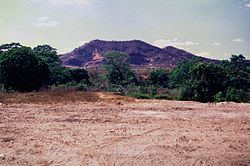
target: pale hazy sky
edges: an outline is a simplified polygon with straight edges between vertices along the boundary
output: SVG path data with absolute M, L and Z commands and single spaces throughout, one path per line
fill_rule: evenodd
M 193 53 L 212 58 L 225 59 L 229 58 L 231 54 L 244 54 L 247 59 L 250 59 L 250 0 L 0 0 L 0 44 L 7 43 L 14 41 L 25 45 L 34 47 L 39 44 L 48 44 L 57 48 L 60 53 L 65 53 L 93 39 L 116 40 L 123 40 L 138 39 L 162 47 L 172 45 L 184 49 Z

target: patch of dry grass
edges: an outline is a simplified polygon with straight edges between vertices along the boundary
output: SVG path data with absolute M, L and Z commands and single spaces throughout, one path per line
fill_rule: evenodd
M 100 98 L 98 94 L 97 93 L 73 91 L 69 92 L 57 91 L 48 91 L 44 92 L 40 92 L 24 93 L 0 93 L 0 102 L 4 104 L 8 104 L 17 103 L 15 104 L 22 103 L 26 103 L 45 104 L 61 103 L 80 102 L 96 102 L 100 100 Z
M 114 102 L 118 101 L 127 102 L 134 102 L 135 100 L 136 99 L 130 97 L 124 96 L 116 95 L 112 93 L 104 92 L 85 92 L 77 91 L 73 89 L 61 88 L 63 89 L 57 89 L 42 91 L 40 92 L 22 93 L 15 92 L 11 93 L 0 93 L 0 103 L 7 104 L 18 104 L 22 103 L 27 104 L 31 103 L 36 104 L 51 104 L 62 103 L 64 104 L 78 102 L 98 102 L 102 101 L 109 102 Z
M 124 96 L 118 95 L 114 93 L 108 92 L 99 92 L 97 93 L 101 100 L 102 101 L 110 101 L 108 102 L 116 101 L 131 102 L 135 102 L 135 98 L 130 97 L 128 96 Z

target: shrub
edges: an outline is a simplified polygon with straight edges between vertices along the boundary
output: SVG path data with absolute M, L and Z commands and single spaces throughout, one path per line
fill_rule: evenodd
M 164 94 L 159 94 L 161 95 L 157 95 L 156 94 L 155 99 L 161 99 L 168 100 L 172 100 L 174 99 L 169 96 L 170 95 Z
M 154 97 L 152 95 L 148 94 L 135 93 L 130 95 L 131 96 L 138 99 L 151 99 Z
M 152 85 L 146 85 L 144 86 L 140 86 L 139 89 L 140 94 L 141 93 L 155 95 L 157 94 L 157 87 Z
M 225 101 L 225 98 L 222 92 L 217 93 L 214 97 L 214 101 L 217 102 L 221 102 Z
M 189 87 L 191 86 L 186 85 L 186 86 L 179 88 L 180 92 L 178 96 L 177 95 L 177 100 L 193 100 L 194 94 L 193 93 L 193 89 Z
M 108 86 L 106 91 L 111 92 L 122 95 L 125 95 L 125 92 L 123 87 L 119 85 L 112 84 Z
M 80 82 L 82 83 L 79 83 L 75 86 L 76 90 L 81 91 L 87 91 L 88 89 L 88 84 L 87 86 L 84 82 Z
M 230 90 L 229 88 L 226 94 L 226 100 L 229 101 L 237 102 L 241 102 L 245 100 L 246 100 L 246 95 L 244 91 L 237 89 L 230 88 Z
M 93 91 L 109 91 L 110 87 L 111 89 L 111 84 L 108 79 L 106 75 L 104 74 L 99 74 L 95 72 L 93 73 L 94 72 L 90 73 L 90 80 L 89 89 L 91 89 Z

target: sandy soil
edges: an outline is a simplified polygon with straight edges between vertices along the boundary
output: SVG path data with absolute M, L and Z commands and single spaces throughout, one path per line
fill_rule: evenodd
M 61 103 L 53 104 L 4 104 L 0 106 L 0 165 L 66 165 L 70 166 L 77 165 L 180 165 L 250 165 L 250 104 L 223 103 L 211 104 L 205 104 L 194 102 L 168 101 L 160 100 L 137 100 L 133 101 L 113 100 L 101 100 L 97 102 L 77 102 L 66 104 Z M 103 94 L 99 98 L 106 98 Z

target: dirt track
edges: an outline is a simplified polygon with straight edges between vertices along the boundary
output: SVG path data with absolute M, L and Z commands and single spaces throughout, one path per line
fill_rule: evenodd
M 113 100 L 102 100 L 98 102 L 77 102 L 66 104 L 12 104 L 0 106 L 0 165 L 104 165 L 215 165 L 250 165 L 250 104 L 222 103 L 214 104 L 204 104 L 193 102 L 167 101 L 159 100 L 139 100 L 133 101 Z

